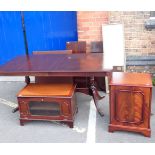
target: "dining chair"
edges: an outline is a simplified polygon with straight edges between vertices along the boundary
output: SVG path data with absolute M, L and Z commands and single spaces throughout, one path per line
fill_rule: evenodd
M 34 56 L 35 55 L 39 55 L 52 54 L 72 54 L 72 50 L 50 50 L 48 51 L 34 51 L 32 52 Z
M 72 50 L 72 53 L 75 54 L 82 53 L 86 53 L 86 41 L 70 41 L 66 42 L 66 49 L 68 50 Z M 74 77 L 73 80 L 74 78 L 74 83 L 78 84 L 77 85 L 76 90 L 80 92 L 83 92 L 87 94 L 89 93 L 89 90 L 87 89 L 89 86 L 89 78 L 85 77 Z
M 92 41 L 90 44 L 90 49 L 91 53 L 103 53 L 103 41 Z M 95 77 L 96 86 L 98 90 L 102 90 L 105 91 L 106 90 L 105 83 L 105 77 Z
M 90 45 L 91 51 L 91 53 L 103 53 L 103 41 L 92 41 Z
M 66 49 L 68 50 L 72 50 L 72 53 L 86 53 L 86 41 L 68 41 L 70 42 L 66 42 Z

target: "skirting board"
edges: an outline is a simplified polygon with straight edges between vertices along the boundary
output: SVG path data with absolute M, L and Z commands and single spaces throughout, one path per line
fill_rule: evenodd
M 14 81 L 24 82 L 25 81 L 25 77 L 23 76 L 0 76 L 0 81 L 2 82 L 6 82 L 4 81 L 8 82 L 11 81 L 9 82 Z M 30 76 L 30 80 L 33 81 L 34 81 L 34 77 L 32 76 Z

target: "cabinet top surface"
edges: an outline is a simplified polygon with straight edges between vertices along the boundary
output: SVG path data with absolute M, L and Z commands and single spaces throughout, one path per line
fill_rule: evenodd
M 152 87 L 152 81 L 151 76 L 150 74 L 142 73 L 131 73 L 117 72 L 113 72 L 112 77 L 110 84 L 111 85 L 117 85 L 132 86 L 139 86 L 148 87 Z
M 57 83 L 53 84 L 36 84 L 33 83 L 29 84 L 20 91 L 17 95 L 19 97 L 34 96 L 32 97 L 38 96 L 42 97 L 43 96 L 70 96 L 74 90 L 73 91 L 74 85 L 71 83 L 65 83 L 61 84 Z

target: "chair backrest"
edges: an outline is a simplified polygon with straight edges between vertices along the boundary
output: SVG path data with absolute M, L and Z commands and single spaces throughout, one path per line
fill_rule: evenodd
M 53 50 L 49 51 L 33 51 L 34 56 L 35 55 L 39 55 L 50 54 L 72 54 L 72 50 Z
M 71 42 L 66 42 L 66 49 L 68 50 L 72 50 L 72 53 L 86 53 L 86 41 L 69 41 Z
M 91 52 L 94 53 L 103 53 L 103 42 L 101 41 L 92 41 L 91 44 Z
M 113 66 L 113 72 L 124 72 L 124 66 Z

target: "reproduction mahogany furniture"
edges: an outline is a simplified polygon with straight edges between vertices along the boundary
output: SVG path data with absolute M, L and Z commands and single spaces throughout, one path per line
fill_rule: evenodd
M 72 53 L 86 53 L 86 41 L 68 41 L 70 42 L 66 42 L 66 49 L 68 50 L 72 50 Z
M 86 53 L 86 41 L 68 41 L 70 42 L 66 42 L 66 49 L 68 50 L 72 50 L 72 52 L 73 54 L 78 53 Z M 88 88 L 88 86 L 89 82 L 89 78 L 87 77 L 74 77 L 73 80 L 74 78 L 74 83 L 78 84 L 77 85 L 77 91 L 81 92 L 86 91 L 86 87 L 87 88 Z M 88 91 L 89 91 L 88 89 L 87 90 Z
M 110 84 L 110 117 L 109 132 L 112 132 L 116 130 L 120 130 L 138 132 L 144 135 L 145 136 L 150 137 L 151 133 L 150 124 L 151 105 L 152 87 L 152 83 L 151 76 L 150 74 L 138 73 L 131 73 L 115 72 L 112 74 L 112 78 Z
M 57 121 L 59 121 L 68 124 L 69 128 L 73 128 L 74 117 L 77 110 L 77 108 L 75 100 L 75 94 L 74 96 L 75 87 L 76 86 L 71 83 L 67 83 L 59 84 L 61 83 L 49 84 L 38 84 L 33 83 L 29 84 L 20 91 L 17 96 L 20 114 L 20 125 L 24 125 L 25 122 L 35 120 Z
M 98 111 L 100 112 L 97 105 L 98 105 L 98 100 L 100 100 L 100 98 L 95 86 L 94 81 L 94 77 L 101 77 L 108 76 L 110 79 L 112 70 L 104 67 L 104 63 L 103 60 L 104 55 L 101 53 L 89 53 L 85 54 L 58 54 L 36 55 L 22 56 L 18 56 L 2 66 L 0 66 L 0 75 L 5 76 L 30 76 L 59 77 L 89 77 L 90 79 L 89 83 L 89 87 L 85 89 L 90 91 L 85 91 L 85 93 L 90 93 L 88 94 L 94 96 L 95 100 L 95 104 L 97 108 Z M 30 79 L 26 79 L 26 83 L 30 83 Z
M 37 55 L 40 54 L 40 55 L 47 54 L 72 54 L 72 50 L 54 50 L 50 51 L 33 51 L 34 56 L 36 53 Z
M 90 49 L 91 47 L 91 53 L 103 53 L 103 41 L 92 41 L 90 47 L 91 45 Z
M 71 77 L 47 77 L 35 76 L 35 83 L 63 83 L 72 82 L 73 84 L 73 78 Z M 72 50 L 54 50 L 50 51 L 33 51 L 34 56 L 35 55 L 39 55 L 52 54 L 72 54 Z

